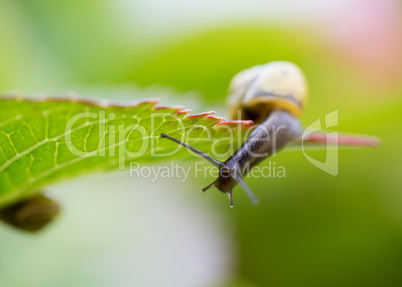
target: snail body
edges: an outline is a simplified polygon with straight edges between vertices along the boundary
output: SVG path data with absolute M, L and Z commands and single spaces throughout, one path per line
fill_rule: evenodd
M 288 62 L 272 62 L 267 64 L 250 68 L 243 71 L 234 76 L 229 87 L 229 112 L 232 119 L 245 120 L 252 120 L 258 125 L 241 147 L 229 158 L 224 163 L 212 158 L 200 151 L 182 142 L 161 133 L 161 138 L 167 138 L 191 150 L 205 159 L 219 169 L 219 176 L 214 182 L 203 189 L 204 192 L 211 187 L 215 187 L 222 192 L 229 195 L 231 208 L 233 204 L 233 188 L 239 183 L 253 202 L 257 202 L 257 198 L 243 181 L 243 177 L 255 166 L 281 149 L 289 142 L 301 136 L 302 128 L 299 119 L 307 97 L 307 85 L 303 73 L 295 64 Z

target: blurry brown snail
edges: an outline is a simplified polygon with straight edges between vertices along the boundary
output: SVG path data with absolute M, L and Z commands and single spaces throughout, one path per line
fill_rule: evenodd
M 59 204 L 53 200 L 41 194 L 30 198 L 28 198 L 23 200 L 2 208 L 0 211 L 0 220 L 9 224 L 17 228 L 25 231 L 34 232 L 40 230 L 44 227 L 50 222 L 59 214 L 60 208 Z

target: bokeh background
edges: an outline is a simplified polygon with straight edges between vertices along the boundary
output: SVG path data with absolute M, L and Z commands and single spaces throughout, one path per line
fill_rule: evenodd
M 0 0 L 0 91 L 30 94 L 76 92 L 81 95 L 117 99 L 137 99 L 158 96 L 166 104 L 184 104 L 196 111 L 217 110 L 219 116 L 225 116 L 226 90 L 231 77 L 241 69 L 275 60 L 294 61 L 304 70 L 309 82 L 311 95 L 301 121 L 306 125 L 334 110 L 339 109 L 339 131 L 364 133 L 380 137 L 383 143 L 379 149 L 342 150 L 339 154 L 339 175 L 333 177 L 314 167 L 299 151 L 283 152 L 273 160 L 286 168 L 286 178 L 246 178 L 247 182 L 260 198 L 259 207 L 252 206 L 244 193 L 235 190 L 235 209 L 229 209 L 227 197 L 213 190 L 203 195 L 198 191 L 214 179 L 193 176 L 184 182 L 178 177 L 159 179 L 155 182 L 148 178 L 130 178 L 127 171 L 89 176 L 49 187 L 49 192 L 63 204 L 63 213 L 54 224 L 39 234 L 26 234 L 0 224 L 0 287 L 51 286 L 281 286 L 402 286 L 402 155 L 401 151 L 402 101 L 402 2 L 395 0 L 218 0 L 104 0 L 56 1 Z M 310 155 L 323 159 L 326 152 L 313 150 Z M 191 168 L 197 158 L 182 163 Z

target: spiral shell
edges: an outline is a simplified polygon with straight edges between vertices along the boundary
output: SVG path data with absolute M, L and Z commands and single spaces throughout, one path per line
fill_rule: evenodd
M 229 112 L 232 119 L 251 119 L 257 124 L 265 120 L 271 111 L 275 109 L 283 109 L 288 111 L 296 117 L 300 117 L 303 108 L 307 99 L 308 89 L 304 74 L 298 66 L 290 62 L 282 61 L 268 63 L 264 65 L 258 65 L 242 71 L 234 76 L 229 87 Z

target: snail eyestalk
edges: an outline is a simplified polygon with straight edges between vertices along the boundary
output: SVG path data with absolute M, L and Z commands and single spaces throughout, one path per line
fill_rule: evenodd
M 207 155 L 201 151 L 195 148 L 167 135 L 163 133 L 159 136 L 161 136 L 161 138 L 166 138 L 171 140 L 181 145 L 190 150 L 198 155 L 199 155 L 214 166 L 218 168 L 222 165 L 222 162 L 219 161 Z
M 204 192 L 209 189 L 215 187 L 215 182 L 213 182 L 213 183 L 209 185 L 202 189 L 202 192 Z
M 252 203 L 254 204 L 258 204 L 259 200 L 258 199 L 252 191 L 246 184 L 243 180 L 240 175 L 236 174 L 235 174 L 234 178 L 242 187 L 245 191 L 249 197 Z
M 213 187 L 215 187 L 223 193 L 228 194 L 230 202 L 230 206 L 233 207 L 233 196 L 232 192 L 233 188 L 236 184 L 240 184 L 250 198 L 250 199 L 254 204 L 258 202 L 258 200 L 251 190 L 244 182 L 238 172 L 238 164 L 231 168 L 225 162 L 221 162 L 207 155 L 201 151 L 195 148 L 165 134 L 161 134 L 161 138 L 167 138 L 188 149 L 199 155 L 213 165 L 219 169 L 219 176 L 214 182 L 202 189 L 203 192 Z

